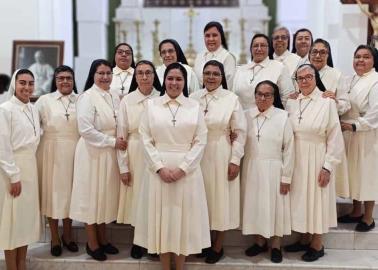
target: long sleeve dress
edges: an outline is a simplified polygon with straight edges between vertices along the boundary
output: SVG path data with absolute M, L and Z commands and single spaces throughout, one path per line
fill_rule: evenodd
M 272 106 L 267 110 L 260 113 L 257 107 L 245 112 L 248 126 L 247 143 L 246 143 L 242 174 L 243 199 L 242 203 L 243 207 L 242 228 L 243 234 L 254 234 L 261 235 L 266 238 L 291 234 L 290 193 L 283 195 L 279 192 L 281 183 L 291 184 L 294 166 L 294 159 L 295 155 L 293 130 L 287 112 Z
M 275 60 L 270 60 L 268 57 L 261 62 L 257 63 L 253 62 L 239 67 L 235 74 L 233 86 L 231 90 L 238 96 L 244 110 L 250 109 L 255 107 L 255 88 L 258 83 L 264 80 L 270 80 L 278 85 L 282 102 L 284 106 L 290 94 L 295 90 L 291 80 L 287 67 L 283 64 Z
M 246 124 L 245 117 L 237 96 L 233 93 L 220 87 L 213 91 L 209 92 L 205 89 L 200 90 L 190 96 L 200 102 L 200 106 L 205 118 L 206 125 L 208 130 L 207 143 L 201 163 L 201 167 L 204 180 L 208 206 L 211 230 L 222 231 L 238 228 L 240 224 L 240 179 L 238 175 L 233 181 L 228 180 L 228 164 L 232 163 L 240 166 L 240 161 L 244 154 L 244 147 L 246 135 Z M 230 135 L 231 131 L 237 134 L 236 140 L 231 144 L 230 139 Z
M 66 96 L 63 95 L 58 91 L 40 97 L 35 105 L 39 113 L 40 121 L 43 132 L 37 153 L 38 173 L 40 181 L 41 214 L 56 219 L 64 219 L 69 217 L 73 176 L 75 150 L 79 135 L 77 126 L 76 111 L 76 101 L 77 95 L 73 93 Z
M 172 99 L 167 95 L 149 100 L 146 111 L 139 128 L 144 147 L 145 155 L 148 165 L 141 190 L 141 203 L 138 204 L 138 208 L 134 239 L 135 244 L 147 248 L 149 253 L 163 253 L 172 252 L 178 255 L 186 255 L 200 253 L 202 249 L 210 246 L 209 224 L 205 190 L 200 165 L 201 160 L 206 143 L 207 131 L 202 111 L 197 101 L 185 97 L 181 94 L 177 99 Z M 185 176 L 176 182 L 166 183 L 159 176 L 157 171 L 163 167 L 170 168 L 180 168 L 185 172 Z
M 118 118 L 117 137 L 121 137 L 128 141 L 127 151 L 117 150 L 117 156 L 120 174 L 130 172 L 131 178 L 131 186 L 127 186 L 120 182 L 120 194 L 118 208 L 117 222 L 120 223 L 135 225 L 135 218 L 142 179 L 145 168 L 145 162 L 142 143 L 138 131 L 142 115 L 143 115 L 149 99 L 159 96 L 160 92 L 154 89 L 150 95 L 146 96 L 137 89 L 126 96 L 121 100 Z
M 300 95 L 296 100 L 290 99 L 287 104 L 287 109 L 293 128 L 295 139 L 295 162 L 294 171 L 291 188 L 291 204 L 292 230 L 302 233 L 321 234 L 328 232 L 329 228 L 337 226 L 335 181 L 335 167 L 341 160 L 344 151 L 344 147 L 340 124 L 335 102 L 331 99 L 322 97 L 322 92 L 316 87 L 312 93 L 307 96 Z M 320 187 L 318 180 L 319 174 L 323 167 L 331 172 L 330 181 L 326 187 Z
M 349 181 L 351 198 L 360 201 L 367 201 L 378 200 L 378 181 L 377 177 L 378 173 L 378 73 L 373 69 L 367 73 L 360 76 L 356 74 L 348 80 L 348 94 L 351 104 L 351 109 L 341 117 L 341 121 L 356 125 L 356 132 L 346 131 L 343 132 L 347 156 L 349 172 Z
M 77 114 L 78 128 L 80 136 L 75 152 L 73 185 L 70 209 L 70 218 L 82 222 L 89 224 L 94 224 L 109 223 L 116 220 L 118 207 L 119 193 L 119 172 L 115 149 L 116 135 L 116 121 L 119 105 L 119 97 L 101 89 L 94 84 L 93 86 L 78 97 L 77 103 Z
M 8 101 L 7 101 L 0 106 L 0 121 L 1 125 L 0 132 L 0 250 L 10 250 L 39 241 L 41 231 L 39 201 L 38 178 L 36 156 L 35 155 L 40 138 L 40 129 L 38 112 L 31 103 L 24 104 L 14 96 Z M 17 197 L 13 197 L 9 192 L 11 183 L 15 183 L 21 180 L 21 194 Z

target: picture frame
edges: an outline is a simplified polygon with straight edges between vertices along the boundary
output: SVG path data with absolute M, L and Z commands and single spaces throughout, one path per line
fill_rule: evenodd
M 12 73 L 16 70 L 26 68 L 33 72 L 35 81 L 34 99 L 36 99 L 40 96 L 50 92 L 51 84 L 55 68 L 63 64 L 64 52 L 64 41 L 46 41 L 24 40 L 13 40 L 12 67 Z

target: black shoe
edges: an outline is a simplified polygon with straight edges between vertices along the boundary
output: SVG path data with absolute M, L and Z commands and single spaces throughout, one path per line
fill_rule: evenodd
M 261 253 L 264 252 L 268 251 L 268 247 L 266 242 L 264 245 L 265 246 L 260 246 L 257 244 L 255 244 L 247 249 L 246 251 L 245 249 L 245 255 L 248 256 L 253 257 L 251 256 L 256 256 Z
M 142 247 L 137 245 L 133 245 L 130 252 L 131 257 L 135 259 L 141 259 L 144 253 L 144 251 Z
M 71 252 L 78 252 L 79 249 L 76 243 L 72 241 L 71 241 L 68 243 L 65 242 L 63 235 L 62 235 L 61 239 L 63 247 L 64 247 Z
M 86 250 L 87 254 L 93 258 L 95 260 L 99 261 L 103 261 L 107 260 L 107 257 L 103 251 L 104 250 L 100 247 L 93 251 L 89 248 L 88 243 L 86 246 Z
M 51 247 L 50 251 L 51 255 L 57 257 L 61 256 L 62 252 L 62 248 L 61 244 L 57 244 L 59 245 L 52 246 L 52 241 L 51 243 Z
M 369 225 L 365 222 L 361 220 L 356 226 L 355 229 L 355 231 L 362 232 L 367 232 L 373 229 L 374 227 L 375 229 L 375 223 L 373 219 L 373 222 Z
M 155 253 L 150 254 L 152 253 L 148 253 L 148 257 L 149 256 L 153 258 L 159 258 L 159 254 Z M 143 248 L 146 252 L 147 254 L 147 250 Z
M 106 243 L 108 244 L 102 245 L 100 243 L 100 247 L 103 251 L 103 253 L 114 255 L 119 253 L 119 250 L 114 246 L 110 243 Z
M 284 249 L 286 252 L 292 252 L 307 251 L 308 247 L 309 249 L 309 244 L 301 244 L 299 240 L 298 242 L 296 242 L 292 244 L 285 246 Z
M 207 247 L 209 248 L 202 249 L 202 252 L 198 254 L 196 254 L 196 257 L 199 258 L 204 258 L 208 256 L 211 249 L 211 247 Z
M 208 252 L 208 256 L 206 257 L 205 262 L 209 264 L 214 264 L 220 260 L 223 256 L 224 255 L 224 251 L 223 248 L 218 252 L 217 252 L 212 249 Z
M 323 247 L 318 251 L 311 247 L 309 247 L 307 251 L 302 256 L 302 260 L 308 262 L 312 262 L 318 260 L 319 258 L 324 256 L 324 247 Z
M 272 247 L 271 254 L 271 262 L 276 263 L 281 263 L 282 261 L 282 254 L 281 249 L 273 248 Z
M 355 217 L 350 216 L 350 214 L 346 214 L 348 215 L 344 215 L 340 217 L 338 217 L 337 222 L 340 223 L 359 223 L 362 219 L 363 215 Z

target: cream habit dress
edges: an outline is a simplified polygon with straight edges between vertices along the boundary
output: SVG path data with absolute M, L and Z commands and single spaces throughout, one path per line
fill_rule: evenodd
M 145 154 L 148 166 L 142 186 L 140 202 L 138 208 L 134 240 L 135 244 L 147 248 L 149 253 L 163 253 L 172 252 L 178 255 L 185 255 L 200 253 L 202 249 L 210 246 L 210 240 L 208 215 L 204 183 L 200 167 L 200 163 L 206 143 L 207 131 L 202 110 L 196 100 L 186 98 L 182 95 L 172 100 L 167 95 L 149 100 L 146 110 L 139 129 L 143 141 Z M 186 173 L 184 177 L 174 183 L 165 183 L 156 172 L 163 167 L 172 168 L 180 168 Z M 172 122 L 173 117 L 169 109 L 168 104 L 174 114 L 177 109 L 175 127 Z
M 244 110 L 250 109 L 255 107 L 255 89 L 258 83 L 264 80 L 270 80 L 278 85 L 282 102 L 285 107 L 289 95 L 295 90 L 287 67 L 283 64 L 275 60 L 270 60 L 268 57 L 261 62 L 257 63 L 253 62 L 239 67 L 238 68 L 235 74 L 233 86 L 231 90 L 237 95 L 238 95 L 242 106 Z
M 38 181 L 37 166 L 35 154 L 40 138 L 40 130 L 38 112 L 31 103 L 24 104 L 13 95 L 10 100 L 3 103 L 0 107 L 0 121 L 1 125 L 0 132 L 0 250 L 10 250 L 39 241 L 41 227 L 38 188 Z M 11 183 L 15 183 L 21 180 L 21 186 L 22 190 L 20 196 L 14 198 L 9 192 Z M 33 119 L 35 131 L 33 127 Z
M 329 228 L 337 226 L 335 181 L 334 168 L 340 161 L 344 151 L 343 139 L 335 102 L 331 98 L 322 98 L 322 92 L 316 87 L 311 94 L 307 96 L 300 95 L 296 100 L 289 99 L 287 106 L 287 110 L 293 127 L 295 138 L 295 166 L 290 193 L 291 197 L 291 206 L 292 230 L 303 233 L 320 234 L 328 232 Z M 332 172 L 329 184 L 325 187 L 319 187 L 318 178 L 322 166 Z M 298 119 L 302 116 L 301 120 Z
M 207 108 L 205 115 L 205 121 L 208 129 L 207 144 L 201 162 L 201 167 L 203 175 L 207 199 L 211 230 L 223 231 L 238 228 L 240 224 L 240 180 L 238 175 L 233 181 L 228 181 L 228 164 L 232 163 L 240 166 L 240 161 L 244 154 L 244 147 L 246 135 L 246 124 L 245 117 L 237 96 L 233 93 L 220 87 L 213 91 L 209 92 L 205 89 L 200 90 L 190 96 L 200 102 L 200 106 L 203 114 Z M 230 139 L 230 135 L 231 131 L 237 134 L 237 137 L 231 146 Z
M 135 225 L 135 218 L 142 180 L 143 174 L 145 170 L 146 166 L 143 150 L 143 145 L 141 142 L 138 129 L 139 129 L 140 121 L 146 106 L 149 99 L 159 96 L 161 94 L 157 90 L 153 89 L 150 95 L 146 96 L 137 89 L 130 93 L 123 98 L 120 104 L 118 119 L 117 137 L 122 137 L 127 140 L 128 146 L 126 151 L 117 150 L 117 156 L 120 174 L 130 172 L 132 181 L 131 186 L 127 186 L 120 182 L 120 194 L 118 208 L 117 222 L 120 223 Z
M 78 129 L 81 136 L 76 147 L 74 166 L 74 174 L 72 196 L 70 210 L 70 218 L 89 224 L 94 224 L 109 223 L 117 219 L 117 214 L 119 195 L 119 171 L 117 162 L 115 146 L 116 137 L 116 120 L 114 116 L 117 114 L 119 106 L 119 96 L 110 94 L 94 85 L 78 97 L 77 104 L 77 111 Z
M 301 59 L 297 54 L 292 53 L 287 50 L 283 53 L 283 54 L 279 56 L 274 53 L 273 55 L 273 59 L 278 61 L 282 63 L 288 68 L 290 77 L 293 78 L 293 75 L 295 78 L 295 73 L 299 65 L 299 63 Z
M 127 95 L 128 94 L 134 72 L 134 68 L 130 67 L 126 70 L 123 70 L 117 66 L 116 65 L 113 69 L 113 76 L 112 81 L 110 86 L 111 90 L 111 93 L 114 94 L 118 95 L 121 100 L 125 95 Z
M 56 92 L 41 96 L 38 100 L 35 105 L 39 113 L 40 121 L 43 132 L 37 153 L 38 168 L 40 183 L 41 214 L 56 219 L 64 219 L 69 217 L 73 176 L 75 150 L 79 135 L 77 126 L 76 111 L 76 101 L 77 95 L 73 93 L 64 97 L 58 90 Z
M 193 69 L 189 66 L 185 64 L 183 64 L 179 63 L 186 69 L 187 73 L 187 79 L 189 91 L 187 92 L 190 94 L 200 89 L 200 85 L 199 84 L 198 79 Z M 156 69 L 157 74 L 161 85 L 163 85 L 164 79 L 164 75 L 166 68 L 165 64 L 158 66 Z
M 348 86 L 349 97 L 351 104 L 351 109 L 341 117 L 341 121 L 356 125 L 356 132 L 347 131 L 343 132 L 347 154 L 349 173 L 349 180 L 351 194 L 351 198 L 360 201 L 367 201 L 378 200 L 378 106 L 378 73 L 373 69 L 367 73 L 360 76 L 356 74 L 348 80 Z
M 261 235 L 266 238 L 291 234 L 290 196 L 290 192 L 285 195 L 280 194 L 280 183 L 291 184 L 295 158 L 294 139 L 292 127 L 286 111 L 271 106 L 269 109 L 262 113 L 256 108 L 246 111 L 246 117 L 248 125 L 248 132 L 243 163 L 242 177 L 243 187 L 243 213 L 242 230 L 243 234 L 254 234 Z M 258 140 L 257 134 L 261 135 Z

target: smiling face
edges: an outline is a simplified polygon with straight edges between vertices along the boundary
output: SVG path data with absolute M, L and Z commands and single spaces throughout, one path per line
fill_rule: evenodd
M 131 65 L 133 56 L 131 48 L 126 45 L 122 45 L 118 47 L 115 53 L 115 61 L 117 66 L 123 70 L 127 70 Z
M 151 93 L 153 86 L 154 78 L 154 74 L 153 70 L 151 66 L 147 64 L 139 64 L 136 68 L 136 81 L 138 85 L 139 90 L 145 95 L 149 95 Z
M 161 44 L 160 53 L 160 55 L 162 58 L 164 65 L 167 66 L 172 63 L 178 62 L 177 61 L 177 56 L 175 48 L 172 43 L 168 42 Z
M 286 30 L 282 29 L 278 29 L 273 33 L 272 37 L 273 43 L 272 41 L 273 48 L 275 52 L 278 56 L 282 55 L 287 49 L 288 48 L 289 34 Z
M 312 48 L 310 52 L 309 59 L 311 64 L 313 64 L 318 71 L 322 69 L 325 65 L 326 66 L 328 58 L 328 52 L 329 54 L 327 47 L 322 43 L 315 43 Z
M 353 67 L 356 73 L 360 76 L 370 71 L 374 66 L 374 61 L 373 56 L 370 51 L 370 50 L 362 48 L 363 49 L 360 49 L 355 53 L 353 63 Z
M 297 71 L 296 76 L 296 80 L 298 84 L 299 89 L 304 96 L 311 94 L 316 87 L 316 83 L 315 74 L 313 69 L 309 67 L 305 67 Z
M 34 78 L 29 74 L 20 74 L 19 76 L 18 74 L 15 84 L 15 95 L 20 101 L 24 103 L 28 103 L 34 91 Z
M 222 43 L 221 39 L 221 35 L 217 28 L 215 27 L 211 27 L 204 33 L 204 37 L 205 45 L 208 51 L 213 52 L 217 50 L 221 45 Z
M 257 107 L 260 112 L 266 111 L 268 109 L 273 105 L 274 101 L 274 89 L 268 84 L 264 84 L 266 83 L 262 84 L 256 89 L 255 98 L 256 103 Z
M 302 57 L 305 57 L 309 52 L 311 45 L 311 34 L 307 31 L 302 31 L 296 34 L 295 46 L 297 51 L 297 54 Z
M 112 73 L 111 68 L 105 65 L 101 64 L 101 65 L 97 67 L 94 77 L 94 81 L 97 86 L 104 90 L 109 90 L 112 79 Z
M 60 93 L 64 95 L 68 95 L 72 93 L 74 84 L 73 80 L 73 76 L 70 72 L 66 71 L 62 71 L 64 72 L 59 72 L 56 76 L 56 87 Z
M 166 92 L 169 97 L 173 99 L 179 96 L 183 91 L 185 85 L 185 81 L 184 76 L 180 70 L 178 69 L 171 69 L 167 74 L 165 81 Z
M 221 85 L 222 81 L 222 75 L 221 71 L 218 66 L 212 65 L 209 64 L 204 70 L 203 73 L 203 81 L 206 89 L 210 92 L 215 90 Z
M 257 63 L 261 62 L 266 58 L 268 57 L 268 50 L 269 46 L 268 42 L 265 38 L 261 37 L 258 37 L 254 39 L 252 44 L 251 47 L 251 52 L 253 59 L 254 62 Z

